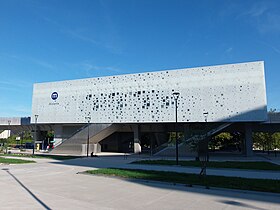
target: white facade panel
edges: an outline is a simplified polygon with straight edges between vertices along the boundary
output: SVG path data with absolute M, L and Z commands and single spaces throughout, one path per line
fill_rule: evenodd
M 0 126 L 3 125 L 21 125 L 21 122 L 22 118 L 18 117 L 1 117 L 0 120 Z
M 9 138 L 11 134 L 11 130 L 3 130 L 5 131 L 0 131 L 0 139 L 8 139 Z
M 38 123 L 84 123 L 88 121 L 84 118 L 91 115 L 91 123 L 133 123 L 142 122 L 146 123 L 155 122 L 175 122 L 175 105 L 172 93 L 179 92 L 180 94 L 178 101 L 178 122 L 213 122 L 226 121 L 231 122 L 254 121 L 265 121 L 267 118 L 267 109 L 264 70 L 264 62 L 255 62 L 202 67 L 134 74 L 66 81 L 34 84 L 32 110 L 32 121 L 34 124 L 34 114 L 39 115 L 38 119 Z

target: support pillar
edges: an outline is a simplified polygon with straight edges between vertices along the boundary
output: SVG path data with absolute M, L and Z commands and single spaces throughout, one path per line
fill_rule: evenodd
M 244 152 L 247 157 L 252 156 L 253 156 L 253 146 L 252 129 L 252 125 L 250 123 L 246 123 L 245 126 L 245 133 L 244 148 Z
M 93 145 L 93 149 L 92 150 L 93 154 L 100 153 L 101 151 L 101 145 L 98 143 L 94 144 Z
M 133 125 L 134 139 L 134 153 L 139 153 L 141 152 L 140 137 L 140 127 L 137 123 L 136 125 Z
M 95 155 L 99 153 L 101 153 L 101 145 L 98 143 L 93 143 L 91 144 L 90 142 L 89 147 L 89 155 L 90 157 L 92 152 L 94 156 Z M 81 155 L 86 156 L 87 154 L 87 144 L 82 144 L 82 146 Z

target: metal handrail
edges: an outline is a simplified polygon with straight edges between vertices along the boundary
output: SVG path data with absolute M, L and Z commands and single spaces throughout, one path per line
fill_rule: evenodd
M 196 134 L 191 136 L 191 137 L 184 141 L 179 144 L 179 147 L 185 144 L 187 144 L 191 142 L 195 139 L 198 141 L 202 140 L 210 136 L 215 134 L 220 131 L 232 124 L 233 123 L 225 123 L 227 124 L 223 124 L 210 130 L 206 131 L 206 133 L 202 134 Z M 174 146 L 168 146 L 168 142 L 167 142 L 154 149 L 156 151 L 152 153 L 155 154 L 155 155 L 160 152 L 161 152 L 166 149 L 171 149 L 175 148 L 175 144 Z

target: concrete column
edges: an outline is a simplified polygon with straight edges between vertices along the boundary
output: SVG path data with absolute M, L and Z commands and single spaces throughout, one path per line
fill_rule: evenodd
M 247 157 L 253 155 L 253 146 L 252 131 L 252 127 L 251 123 L 246 123 L 245 126 L 245 133 L 244 148 L 244 152 Z
M 91 156 L 92 151 L 95 156 L 97 153 L 101 153 L 101 145 L 98 143 L 94 143 L 96 144 L 89 144 L 89 156 Z M 87 144 L 82 144 L 82 146 L 81 155 L 86 156 L 87 154 Z M 77 148 L 80 145 L 76 145 Z
M 93 152 L 94 154 L 102 152 L 101 151 L 101 145 L 98 143 L 94 144 L 93 145 Z
M 134 153 L 140 153 L 141 151 L 140 138 L 139 133 L 140 135 L 140 127 L 137 123 L 136 125 L 133 125 L 134 139 Z

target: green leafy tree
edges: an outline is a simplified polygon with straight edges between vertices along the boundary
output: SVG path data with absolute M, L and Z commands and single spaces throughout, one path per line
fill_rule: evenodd
M 280 132 L 275 132 L 277 133 L 272 134 L 271 138 L 272 136 L 272 149 L 276 150 L 280 150 Z
M 280 132 L 273 133 L 261 132 L 257 132 L 259 133 L 254 133 L 253 136 L 254 147 L 258 149 L 260 149 L 264 151 L 267 150 L 267 151 L 271 150 L 280 149 Z
M 221 133 L 213 137 L 209 143 L 209 147 L 214 150 L 217 149 L 219 149 L 223 147 L 223 148 L 228 146 L 231 142 L 233 138 L 233 137 L 230 133 L 224 132 L 222 133 Z
M 24 131 L 23 134 L 23 140 L 31 140 L 32 142 L 32 136 L 31 131 Z
M 257 132 L 259 133 L 253 133 L 253 144 L 256 149 L 260 149 L 264 151 L 265 151 L 266 148 L 268 144 L 268 139 L 269 139 L 266 134 L 267 133 L 261 132 Z

